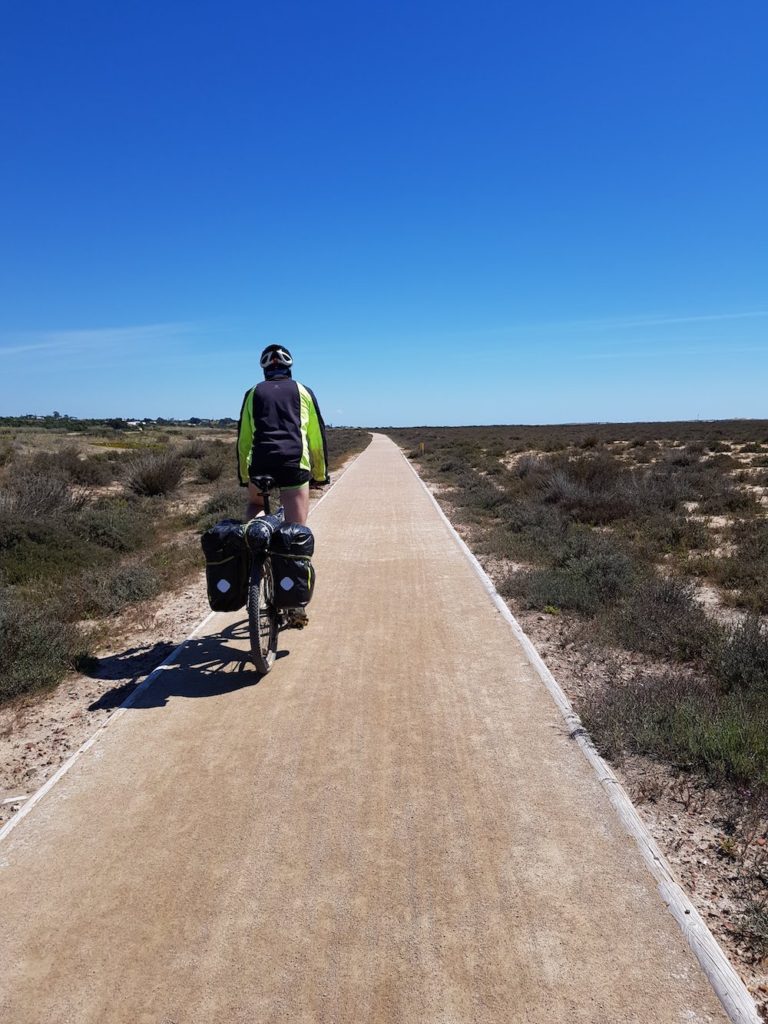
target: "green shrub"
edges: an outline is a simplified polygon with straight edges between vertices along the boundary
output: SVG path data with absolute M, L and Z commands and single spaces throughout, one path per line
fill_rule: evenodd
M 674 508 L 680 500 L 680 487 L 668 477 L 652 473 L 645 474 L 626 468 L 613 454 L 601 453 L 572 458 L 554 457 L 546 466 L 533 469 L 532 478 L 536 480 L 544 502 L 558 506 L 575 521 L 590 525 L 601 525 L 610 523 L 651 507 Z
M 768 700 L 768 630 L 757 615 L 750 615 L 725 634 L 714 652 L 712 660 L 712 669 L 715 676 L 726 691 L 739 690 L 765 694 Z
M 716 515 L 737 515 L 741 516 L 756 515 L 762 511 L 762 507 L 752 491 L 739 489 L 728 479 L 724 478 L 717 493 L 703 498 L 700 505 L 700 511 L 707 514 Z
M 630 520 L 624 532 L 632 541 L 638 554 L 646 561 L 655 562 L 663 555 L 676 553 L 683 554 L 691 550 L 705 550 L 709 548 L 712 540 L 710 531 L 705 523 L 685 516 L 678 512 L 665 512 L 651 508 L 642 518 Z
M 205 502 L 197 516 L 196 521 L 197 528 L 202 532 L 223 519 L 243 520 L 248 491 L 244 488 L 230 486 L 217 491 Z
M 498 516 L 482 533 L 476 544 L 481 552 L 499 555 L 506 558 L 525 561 L 554 560 L 564 549 L 570 525 L 555 508 L 543 507 L 526 500 L 505 504 L 497 510 Z
M 99 546 L 122 552 L 136 551 L 155 535 L 155 526 L 144 505 L 135 500 L 130 501 L 120 497 L 101 500 L 93 505 L 84 509 L 75 520 L 74 529 L 81 537 Z
M 717 629 L 694 598 L 691 586 L 676 579 L 653 576 L 642 580 L 625 596 L 622 602 L 610 610 L 605 621 L 612 636 L 625 648 L 645 653 L 655 658 L 684 661 L 708 657 L 717 637 Z
M 484 513 L 498 508 L 507 502 L 508 498 L 503 489 L 484 476 L 471 468 L 465 467 L 460 465 L 457 472 L 450 471 L 453 488 L 452 497 L 456 504 L 462 508 Z
M 715 581 L 730 590 L 739 590 L 734 602 L 757 613 L 768 613 L 768 519 L 759 518 L 752 521 L 736 522 L 730 532 L 730 538 L 735 545 L 735 551 L 714 561 L 710 568 Z
M 157 574 L 147 565 L 136 563 L 125 565 L 114 565 L 99 572 L 84 572 L 65 588 L 60 597 L 71 607 L 76 607 L 81 617 L 96 618 L 114 615 L 127 606 L 154 597 L 160 590 Z
M 86 654 L 86 642 L 76 626 L 49 614 L 47 609 L 34 602 L 26 602 L 6 589 L 0 591 L 0 703 L 33 691 L 47 689 L 56 684 L 68 670 L 73 669 Z
M 610 759 L 620 758 L 624 750 L 664 759 L 681 768 L 702 770 L 712 778 L 759 786 L 768 783 L 768 701 L 738 693 L 720 693 L 714 683 L 679 672 L 643 674 L 591 694 L 581 703 L 580 714 L 599 749 Z
M 148 497 L 165 496 L 172 493 L 180 484 L 184 470 L 183 461 L 175 451 L 145 453 L 135 457 L 129 464 L 126 480 L 127 487 L 135 494 Z
M 565 542 L 562 552 L 551 567 L 512 574 L 501 586 L 501 592 L 506 596 L 519 596 L 529 607 L 542 608 L 547 606 L 572 610 L 592 616 L 607 605 L 615 602 L 632 587 L 635 576 L 635 570 L 629 557 L 608 540 L 587 532 L 579 532 Z
M 28 519 L 18 516 L 0 515 L 0 575 L 6 584 L 23 585 L 40 580 L 50 584 L 75 574 L 85 565 L 99 565 L 107 561 L 108 555 L 103 549 L 80 536 L 66 523 L 56 519 Z

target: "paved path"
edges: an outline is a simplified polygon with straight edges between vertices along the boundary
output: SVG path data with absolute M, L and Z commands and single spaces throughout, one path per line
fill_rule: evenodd
M 579 749 L 568 739 L 563 720 L 410 468 L 390 441 L 378 436 L 312 516 L 318 540 L 318 590 L 308 631 L 284 634 L 285 655 L 257 686 L 244 656 L 246 641 L 240 616 L 217 616 L 134 708 L 123 715 L 13 832 L 0 849 L 0 1019 L 6 1024 L 272 1024 L 411 1024 L 545 1024 L 673 1024 L 725 1021 L 722 1011 Z

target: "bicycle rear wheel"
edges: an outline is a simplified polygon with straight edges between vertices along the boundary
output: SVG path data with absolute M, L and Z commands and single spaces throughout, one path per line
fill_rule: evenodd
M 270 671 L 276 657 L 279 627 L 277 610 L 274 601 L 274 587 L 271 563 L 268 557 L 260 564 L 253 563 L 248 590 L 247 607 L 252 660 L 258 672 L 265 674 Z

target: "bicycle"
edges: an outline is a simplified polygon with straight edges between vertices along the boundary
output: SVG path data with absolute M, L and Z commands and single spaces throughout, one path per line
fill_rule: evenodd
M 282 617 L 275 604 L 274 595 L 274 580 L 270 555 L 268 548 L 261 557 L 252 557 L 246 605 L 248 618 L 251 655 L 257 671 L 263 674 L 269 673 L 276 659 L 278 640 Z M 263 501 L 265 517 L 270 515 L 270 502 L 269 493 L 275 486 L 274 478 L 267 476 L 258 476 L 253 479 Z M 274 516 L 281 522 L 284 521 L 284 509 L 280 506 Z

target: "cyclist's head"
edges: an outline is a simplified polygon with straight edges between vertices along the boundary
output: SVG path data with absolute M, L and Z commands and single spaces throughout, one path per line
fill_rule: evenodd
M 260 358 L 260 364 L 264 372 L 265 379 L 273 379 L 283 377 L 291 377 L 292 357 L 288 349 L 283 346 L 275 344 L 266 347 L 263 351 Z

